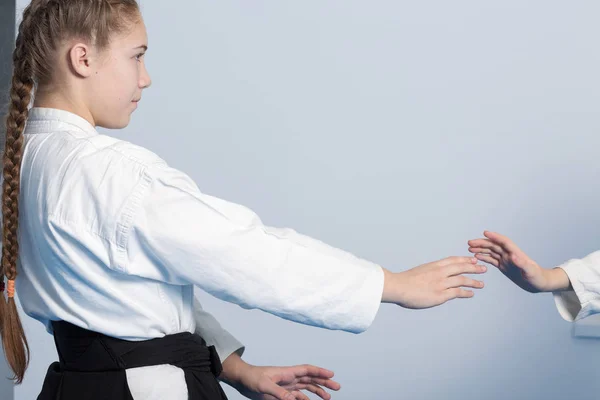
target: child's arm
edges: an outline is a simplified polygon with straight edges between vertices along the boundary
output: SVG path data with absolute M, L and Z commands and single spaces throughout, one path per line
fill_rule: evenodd
M 220 324 L 213 315 L 204 310 L 198 299 L 194 295 L 194 318 L 196 322 L 195 333 L 201 336 L 209 346 L 214 345 L 221 361 L 223 369 L 219 379 L 236 389 L 246 397 L 257 400 L 265 400 L 274 399 L 281 400 L 307 398 L 301 391 L 308 391 L 314 393 L 323 399 L 330 399 L 331 397 L 325 389 L 338 391 L 340 387 L 339 383 L 332 380 L 333 372 L 311 365 L 302 365 L 286 367 L 260 367 L 246 363 L 241 357 L 245 349 L 244 345 L 225 329 Z M 291 393 L 297 393 L 297 397 Z
M 246 207 L 202 193 L 189 176 L 164 164 L 151 164 L 132 191 L 117 222 L 118 232 L 112 248 L 113 268 L 124 273 L 179 285 L 193 284 L 219 299 L 237 304 L 246 309 L 260 309 L 282 318 L 309 325 L 357 333 L 364 332 L 372 323 L 382 302 L 396 304 L 409 308 L 424 308 L 436 306 L 459 297 L 473 297 L 473 292 L 463 288 L 482 288 L 483 284 L 462 274 L 484 273 L 484 266 L 477 266 L 474 257 L 449 257 L 395 274 L 371 262 L 290 229 L 277 228 L 264 225 L 256 213 Z

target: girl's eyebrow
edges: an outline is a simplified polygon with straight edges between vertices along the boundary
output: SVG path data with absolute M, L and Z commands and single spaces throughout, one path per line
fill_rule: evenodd
M 135 48 L 136 49 L 143 49 L 145 51 L 149 50 L 147 49 L 149 48 L 145 45 L 142 45 Z

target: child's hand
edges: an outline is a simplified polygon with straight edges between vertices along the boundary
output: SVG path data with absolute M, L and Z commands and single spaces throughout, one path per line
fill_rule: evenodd
M 463 287 L 480 289 L 484 287 L 483 282 L 466 277 L 465 274 L 481 274 L 486 272 L 487 268 L 482 265 L 477 265 L 477 258 L 470 257 L 453 256 L 418 266 L 402 272 L 393 273 L 384 269 L 385 278 L 382 302 L 387 303 L 393 303 L 409 309 L 423 309 L 437 306 L 456 298 L 473 298 L 474 292 Z
M 475 254 L 475 258 L 493 265 L 499 269 L 502 273 L 523 289 L 529 292 L 534 293 L 554 290 L 553 285 L 554 281 L 553 276 L 554 272 L 545 269 L 541 267 L 533 260 L 513 243 L 510 239 L 497 233 L 486 231 L 484 233 L 485 238 L 472 240 L 468 241 L 470 252 Z
M 223 371 L 219 378 L 236 389 L 245 397 L 255 400 L 310 400 L 304 392 L 311 392 L 325 400 L 330 400 L 331 396 L 325 389 L 337 391 L 340 389 L 340 384 L 332 380 L 334 372 L 315 366 L 306 364 L 286 367 L 264 366 L 255 366 L 247 363 L 234 353 L 223 362 Z
M 333 390 L 339 390 L 340 384 L 330 379 L 334 373 L 311 365 L 299 365 L 287 367 L 274 367 L 250 366 L 248 372 L 241 381 L 242 385 L 239 385 L 238 389 L 242 395 L 251 399 L 258 400 L 309 400 L 308 396 L 302 392 L 303 390 L 313 393 L 326 400 L 331 399 L 331 395 L 323 389 L 326 388 Z

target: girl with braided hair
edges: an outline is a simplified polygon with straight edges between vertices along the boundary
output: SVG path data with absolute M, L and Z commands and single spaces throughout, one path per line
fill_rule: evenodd
M 382 302 L 415 309 L 434 307 L 453 299 L 472 297 L 474 292 L 463 288 L 482 288 L 483 283 L 463 275 L 486 271 L 473 257 L 450 257 L 397 273 L 289 229 L 279 229 L 265 226 L 250 209 L 202 193 L 189 176 L 171 167 L 157 155 L 137 145 L 98 133 L 97 126 L 118 130 L 127 126 L 144 90 L 152 84 L 143 59 L 148 46 L 145 26 L 136 0 L 33 0 L 23 13 L 16 42 L 3 167 L 3 243 L 0 275 L 6 278 L 6 299 L 0 295 L 0 326 L 4 351 L 17 383 L 21 383 L 29 360 L 29 349 L 13 297 L 17 289 L 25 313 L 43 323 L 54 338 L 60 360 L 49 367 L 39 399 L 114 399 L 226 399 L 217 379 L 227 382 L 251 399 L 308 399 L 302 390 L 312 391 L 327 400 L 330 396 L 322 388 L 339 389 L 330 372 L 313 366 L 279 367 L 254 367 L 240 360 L 243 347 L 194 301 L 194 285 L 214 296 L 249 309 L 259 309 L 299 323 L 357 333 L 369 328 Z

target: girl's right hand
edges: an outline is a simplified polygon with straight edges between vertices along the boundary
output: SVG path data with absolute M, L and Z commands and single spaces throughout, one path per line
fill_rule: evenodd
M 446 258 L 419 266 L 396 274 L 384 269 L 385 279 L 382 303 L 394 303 L 408 309 L 424 309 L 440 305 L 452 299 L 473 297 L 473 291 L 464 289 L 463 287 L 476 288 L 483 288 L 484 283 L 462 275 L 465 274 L 480 274 L 486 272 L 487 268 L 482 265 L 477 265 L 477 259 L 470 257 L 456 257 Z

